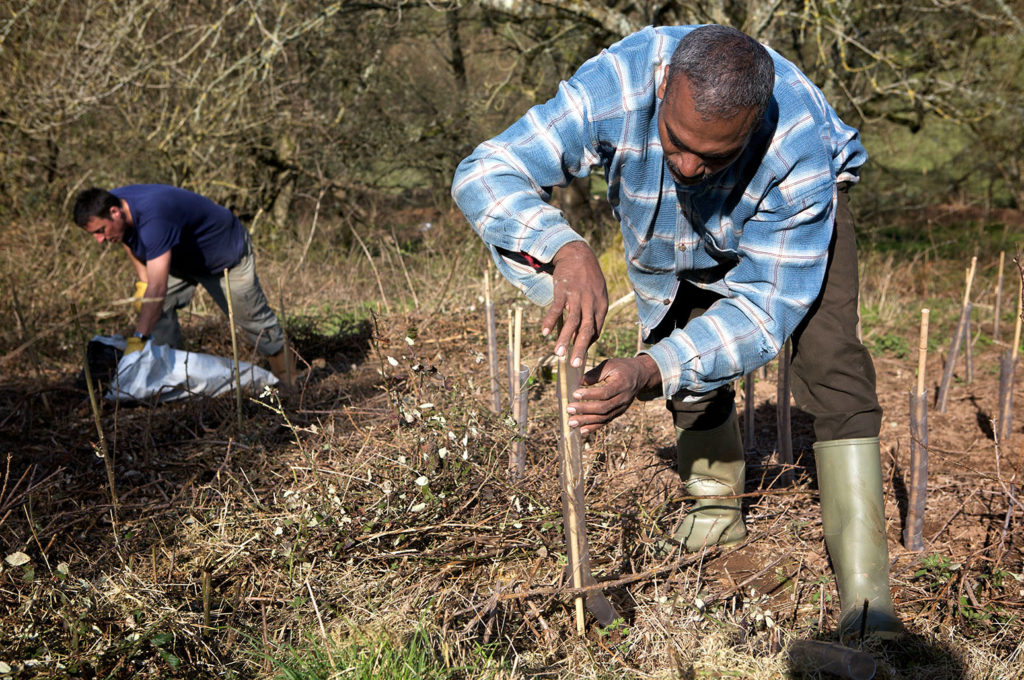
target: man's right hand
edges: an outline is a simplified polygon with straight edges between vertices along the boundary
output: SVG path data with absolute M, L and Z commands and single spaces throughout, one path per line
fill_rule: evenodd
M 596 257 L 588 245 L 581 241 L 574 241 L 560 248 L 552 260 L 553 269 L 553 301 L 542 322 L 542 333 L 547 336 L 561 317 L 565 321 L 555 344 L 555 354 L 564 357 L 571 343 L 572 347 L 570 362 L 573 367 L 582 366 L 588 348 L 600 334 L 608 307 L 608 298 L 605 280 Z

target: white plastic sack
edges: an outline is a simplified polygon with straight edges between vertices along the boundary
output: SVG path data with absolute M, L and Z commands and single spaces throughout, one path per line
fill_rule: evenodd
M 198 395 L 216 396 L 234 389 L 233 362 L 228 358 L 174 349 L 168 346 L 147 342 L 142 350 L 123 356 L 118 365 L 117 374 L 105 396 L 107 400 L 171 401 Z M 265 386 L 278 384 L 278 380 L 271 372 L 249 363 L 239 361 L 239 370 L 242 387 L 261 391 Z M 98 336 L 93 339 L 125 350 L 125 340 L 118 335 L 107 337 Z

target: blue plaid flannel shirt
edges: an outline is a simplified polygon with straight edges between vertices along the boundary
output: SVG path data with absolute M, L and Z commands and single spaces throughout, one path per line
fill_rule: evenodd
M 805 315 L 820 291 L 826 267 L 839 182 L 855 183 L 867 155 L 856 130 L 842 122 L 821 93 L 796 66 L 771 50 L 776 72 L 773 101 L 744 153 L 732 164 L 695 187 L 677 186 L 667 171 L 657 127 L 659 104 L 656 91 L 678 40 L 695 27 L 643 28 L 583 64 L 550 101 L 534 107 L 504 132 L 478 146 L 455 170 L 452 195 L 474 229 L 489 247 L 500 272 L 537 304 L 551 304 L 552 278 L 507 253 L 524 253 L 545 264 L 566 243 L 583 239 L 548 201 L 551 189 L 603 166 L 611 208 L 621 227 L 628 271 L 645 337 L 664 318 L 683 280 L 722 295 L 705 313 L 644 350 L 659 364 L 665 398 L 681 393 L 704 393 L 734 380 L 771 360 Z

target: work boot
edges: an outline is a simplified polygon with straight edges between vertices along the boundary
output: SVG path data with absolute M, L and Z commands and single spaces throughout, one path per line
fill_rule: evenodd
M 894 638 L 902 629 L 902 625 L 895 612 L 889 589 L 889 561 L 884 521 L 879 439 L 875 437 L 818 442 L 814 445 L 824 536 L 835 574 L 840 598 L 839 636 L 841 641 L 859 635 L 863 632 L 885 639 Z
M 724 423 L 710 430 L 685 430 L 677 428 L 677 470 L 689 496 L 738 496 L 744 492 L 745 474 L 745 458 L 736 414 L 734 409 Z M 681 544 L 687 552 L 695 552 L 712 545 L 729 546 L 742 542 L 746 536 L 740 498 L 709 498 L 698 499 L 673 534 L 673 538 Z
M 275 354 L 267 357 L 270 367 L 271 372 L 277 377 L 281 385 L 284 389 L 291 390 L 295 388 L 295 382 L 297 377 L 293 354 L 285 347 Z

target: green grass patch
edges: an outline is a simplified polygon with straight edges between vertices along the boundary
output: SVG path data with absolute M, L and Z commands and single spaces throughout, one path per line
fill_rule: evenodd
M 904 338 L 898 335 L 890 333 L 886 333 L 875 338 L 872 344 L 872 352 L 874 355 L 883 354 L 891 354 L 897 358 L 904 358 L 910 353 L 910 347 L 908 341 Z
M 346 639 L 332 643 L 330 649 L 320 640 L 310 637 L 305 645 L 288 649 L 284 658 L 276 661 L 277 666 L 276 677 L 282 680 L 317 680 L 342 677 L 352 680 L 451 680 L 465 678 L 490 678 L 506 669 L 504 662 L 495 658 L 487 647 L 477 646 L 470 659 L 458 663 L 450 658 L 442 641 L 436 639 L 423 627 L 419 627 L 408 637 L 398 640 L 383 632 L 367 633 L 355 630 Z

